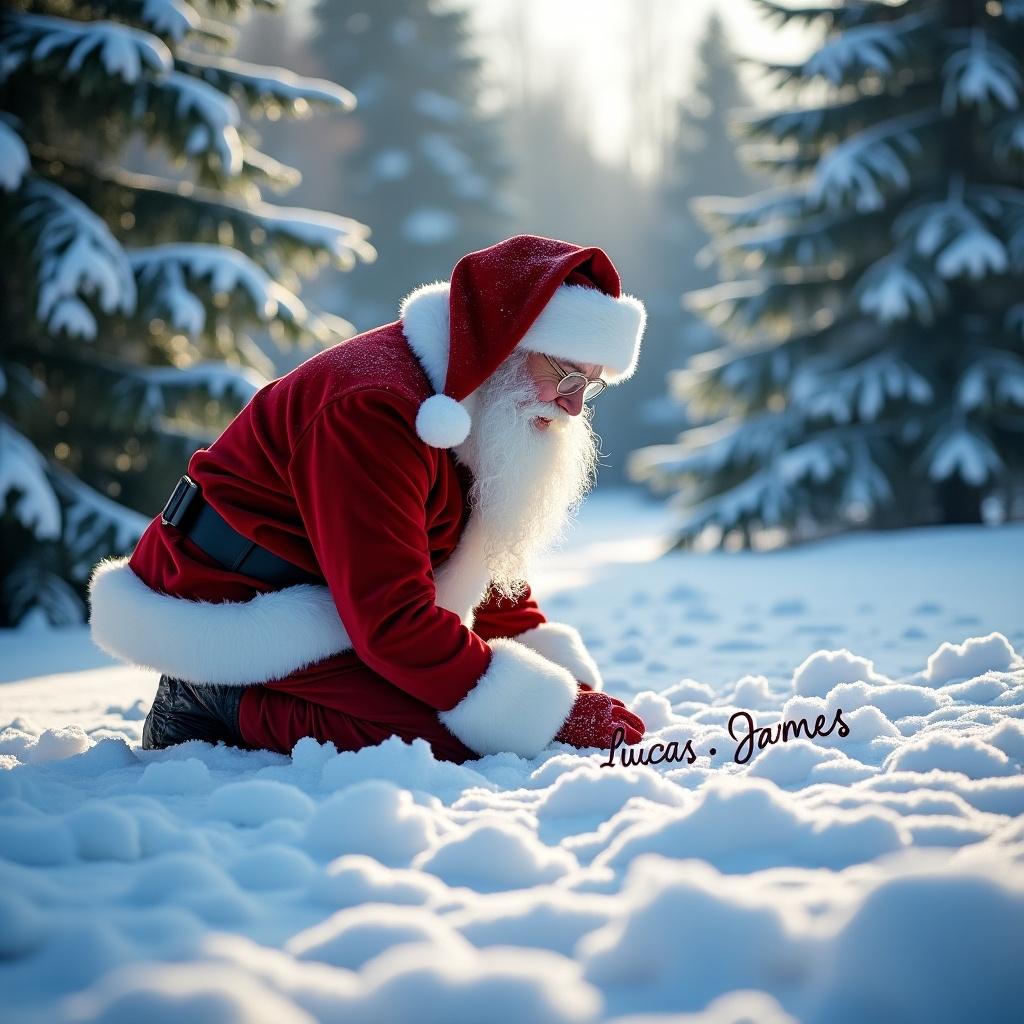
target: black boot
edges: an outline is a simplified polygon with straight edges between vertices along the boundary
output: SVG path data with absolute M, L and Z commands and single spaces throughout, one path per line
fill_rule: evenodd
M 144 723 L 142 739 L 142 749 L 160 749 L 194 739 L 202 740 L 213 744 L 222 741 L 231 746 L 246 747 L 238 726 L 238 713 L 243 688 L 224 685 L 200 685 L 161 675 L 155 699 Z

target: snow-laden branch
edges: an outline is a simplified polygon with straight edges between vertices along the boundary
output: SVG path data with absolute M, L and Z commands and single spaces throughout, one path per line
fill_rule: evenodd
M 705 196 L 691 200 L 691 207 L 702 223 L 714 230 L 718 228 L 729 229 L 756 226 L 778 220 L 783 221 L 798 218 L 808 211 L 809 203 L 805 188 L 801 186 L 788 186 L 774 189 L 767 189 L 747 197 Z
M 206 306 L 193 290 L 200 283 L 213 294 L 214 302 L 229 303 L 233 295 L 241 294 L 255 319 L 265 323 L 275 319 L 320 341 L 338 340 L 333 323 L 310 312 L 297 295 L 278 283 L 248 256 L 228 246 L 190 243 L 171 243 L 128 252 L 128 261 L 137 278 L 140 293 L 145 293 L 165 318 L 179 330 L 194 337 L 204 329 Z
M 51 469 L 52 484 L 64 503 L 64 532 L 71 554 L 79 560 L 72 568 L 75 576 L 82 578 L 95 560 L 95 553 L 102 543 L 104 549 L 117 553 L 131 552 L 149 523 L 149 518 L 112 500 L 89 486 L 61 467 L 56 466 Z
M 350 111 L 356 107 L 356 98 L 352 92 L 330 81 L 299 76 L 285 69 L 248 63 L 232 58 L 193 53 L 176 57 L 176 67 L 181 72 L 200 79 L 221 92 L 244 98 L 255 108 L 274 103 L 292 112 L 303 114 L 313 105 Z
M 913 33 L 934 19 L 926 13 L 908 15 L 897 20 L 849 28 L 840 35 L 821 46 L 801 67 L 801 75 L 809 78 L 822 77 L 835 86 L 871 71 L 886 76 L 893 72 L 896 65 L 910 56 Z
M 267 383 L 267 379 L 251 369 L 233 366 L 220 362 L 205 362 L 187 368 L 167 367 L 153 367 L 129 370 L 113 389 L 112 395 L 116 400 L 125 399 L 137 392 L 139 396 L 135 408 L 135 414 L 140 421 L 147 423 L 168 412 L 168 393 L 201 390 L 217 401 L 231 397 L 241 404 L 245 404 Z
M 169 320 L 179 330 L 196 336 L 204 327 L 205 307 L 187 288 L 187 282 L 205 282 L 212 294 L 227 296 L 238 289 L 244 292 L 259 319 L 265 321 L 277 314 L 279 286 L 253 261 L 238 251 L 226 246 L 183 243 L 171 243 L 148 248 L 129 250 L 128 261 L 141 286 L 149 286 L 165 305 Z
M 11 193 L 18 188 L 30 167 L 30 161 L 27 148 L 21 137 L 9 121 L 0 115 L 0 189 Z
M 55 540 L 61 537 L 61 514 L 60 505 L 48 479 L 46 461 L 33 444 L 4 419 L 0 417 L 0 505 L 7 501 L 9 492 L 20 489 L 22 497 L 13 507 L 13 512 L 18 521 L 39 540 Z
M 869 212 L 883 208 L 885 189 L 905 190 L 910 185 L 910 174 L 904 159 L 921 152 L 921 143 L 916 134 L 918 130 L 935 122 L 939 116 L 935 112 L 925 111 L 889 119 L 844 140 L 826 153 L 819 161 L 810 186 L 810 195 L 816 201 L 831 206 L 843 205 L 850 197 L 859 212 Z
M 999 274 L 1006 270 L 1009 262 L 1007 249 L 986 223 L 980 213 L 970 207 L 961 194 L 952 194 L 942 200 L 920 204 L 909 209 L 893 225 L 894 238 L 907 238 L 919 255 L 933 259 L 935 268 L 942 278 L 949 279 L 964 277 L 977 280 L 991 273 Z M 984 204 L 989 217 L 997 220 L 1003 205 L 991 197 L 986 197 L 982 190 L 975 190 L 978 201 Z
M 140 20 L 154 32 L 178 42 L 201 27 L 202 20 L 193 6 L 183 0 L 136 0 L 140 9 Z
M 192 123 L 185 146 L 186 154 L 193 156 L 212 151 L 225 175 L 233 177 L 239 174 L 243 165 L 243 150 L 238 128 L 241 118 L 236 104 L 231 98 L 209 84 L 175 70 L 153 86 L 156 90 L 171 94 L 175 118 Z
M 92 340 L 96 334 L 96 319 L 83 298 L 92 296 L 104 314 L 130 313 L 135 309 L 136 295 L 134 278 L 122 248 L 104 223 L 83 204 L 64 190 L 31 174 L 25 179 L 17 196 L 22 202 L 13 219 L 34 236 L 33 256 L 36 264 L 38 284 L 37 316 L 53 334 L 65 331 L 70 335 Z
M 890 400 L 906 400 L 919 404 L 926 404 L 932 401 L 935 392 L 929 382 L 894 352 L 882 351 L 873 357 L 830 373 L 822 374 L 813 362 L 807 361 L 798 366 L 792 378 L 790 396 L 811 417 L 829 417 L 839 423 L 851 423 L 855 413 L 861 422 L 875 421 Z
M 890 323 L 913 318 L 924 324 L 933 323 L 939 310 L 946 307 L 950 295 L 943 281 L 920 265 L 910 262 L 906 250 L 898 250 L 872 264 L 864 273 L 853 290 L 852 296 L 862 311 L 873 316 L 882 323 Z
M 86 63 L 126 83 L 134 83 L 147 74 L 162 75 L 170 71 L 173 63 L 171 52 L 163 42 L 150 33 L 111 21 L 79 21 L 43 15 L 20 14 L 3 18 L 4 39 L 0 47 L 0 80 L 27 63 L 33 66 L 55 60 L 59 62 L 61 77 L 74 77 L 82 71 Z
M 962 375 L 956 389 L 956 402 L 963 410 L 972 411 L 985 406 L 1015 406 L 1024 409 L 1024 359 L 1012 352 L 992 350 L 978 354 Z
M 993 41 L 984 30 L 977 28 L 954 34 L 964 45 L 949 56 L 942 69 L 944 85 L 942 100 L 943 113 L 950 116 L 960 107 L 976 107 L 986 112 L 993 108 L 1018 109 L 1021 104 L 1021 92 L 1024 81 L 1020 66 L 1013 55 Z
M 926 448 L 920 459 L 926 464 L 929 477 L 935 481 L 945 480 L 956 474 L 965 482 L 974 486 L 981 486 L 1004 471 L 1005 467 L 990 439 L 977 428 L 959 419 L 942 427 Z

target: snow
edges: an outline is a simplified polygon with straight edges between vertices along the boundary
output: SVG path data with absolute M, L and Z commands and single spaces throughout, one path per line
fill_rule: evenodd
M 37 315 L 54 334 L 65 331 L 72 336 L 92 340 L 96 334 L 96 319 L 82 298 L 93 296 L 104 313 L 132 313 L 136 299 L 134 279 L 122 248 L 103 221 L 77 199 L 62 189 L 40 178 L 30 177 L 21 185 L 24 203 L 18 218 L 29 223 L 35 242 L 33 255 L 38 264 L 39 285 Z
M 223 245 L 196 243 L 167 243 L 146 248 L 133 249 L 129 253 L 130 265 L 141 283 L 158 289 L 160 300 L 168 304 L 168 313 L 174 324 L 190 325 L 193 330 L 202 330 L 202 323 L 196 323 L 196 311 L 191 305 L 181 309 L 177 304 L 183 296 L 193 297 L 185 288 L 185 278 L 204 279 L 213 293 L 227 295 L 236 290 L 244 290 L 260 319 L 268 319 L 276 314 L 280 297 L 285 291 L 254 261 L 239 251 Z
M 27 149 L 22 139 L 11 124 L 0 117 L 0 189 L 9 192 L 16 190 L 30 167 L 30 161 Z
M 46 475 L 46 462 L 30 441 L 17 431 L 5 419 L 0 419 L 0 497 L 5 505 L 11 500 L 8 496 L 13 489 L 21 492 L 20 500 L 10 506 L 16 519 L 40 539 L 60 538 L 61 532 L 61 508 Z
M 891 118 L 850 136 L 829 149 L 817 162 L 810 190 L 813 201 L 833 206 L 844 206 L 848 197 L 852 197 L 854 209 L 862 213 L 878 210 L 884 205 L 883 187 L 903 191 L 910 185 L 910 176 L 903 155 L 920 153 L 921 144 L 913 132 L 935 120 L 937 115 L 928 111 Z
M 155 32 L 166 36 L 176 42 L 180 42 L 187 35 L 200 27 L 201 19 L 195 9 L 183 0 L 142 0 L 141 10 L 143 22 Z
M 161 80 L 158 87 L 175 94 L 174 107 L 176 119 L 194 125 L 186 145 L 186 152 L 193 156 L 209 151 L 214 153 L 224 174 L 230 177 L 240 173 L 243 165 L 243 149 L 237 126 L 240 122 L 240 113 L 233 99 L 207 83 L 184 73 L 173 71 Z
M 1024 671 L 1019 568 L 1024 526 L 930 528 L 855 534 L 771 553 L 666 553 L 670 520 L 663 506 L 612 490 L 587 500 L 571 538 L 531 580 L 550 617 L 577 625 L 602 667 L 607 685 L 648 721 L 644 745 L 689 743 L 697 758 L 625 767 L 599 752 L 554 745 L 531 762 L 504 753 L 459 765 L 434 760 L 426 743 L 391 740 L 355 753 L 303 739 L 290 757 L 192 742 L 164 751 L 140 750 L 142 720 L 157 683 L 153 672 L 109 663 L 81 629 L 0 631 L 0 973 L 6 1019 L 31 1024 L 97 1021 L 434 1021 L 649 1022 L 657 1020 L 859 1023 L 865 1020 L 1009 1020 L 1017 999 L 1016 947 L 1024 922 Z M 832 723 L 839 712 L 848 729 L 740 749 L 748 720 L 777 733 L 781 720 Z
M 113 21 L 97 20 L 86 22 L 33 14 L 19 14 L 5 41 L 5 69 L 8 73 L 26 61 L 41 62 L 56 54 L 62 55 L 64 71 L 71 76 L 80 73 L 88 60 L 91 68 L 97 58 L 106 74 L 128 83 L 136 83 L 145 74 L 163 75 L 173 67 L 171 51 L 157 38 L 148 33 Z
M 308 111 L 310 102 L 348 111 L 354 109 L 356 102 L 354 95 L 348 90 L 328 80 L 301 77 L 283 68 L 262 66 L 241 61 L 233 58 L 192 52 L 186 57 L 179 57 L 177 65 L 188 73 L 204 80 L 217 90 L 243 92 L 263 99 L 272 98 L 300 114 Z
M 937 308 L 946 301 L 947 293 L 941 282 L 927 277 L 905 263 L 906 253 L 898 251 L 880 259 L 866 270 L 856 289 L 861 311 L 874 315 L 882 324 L 912 318 L 929 325 L 935 318 Z
M 975 29 L 950 34 L 968 44 L 950 54 L 943 67 L 942 74 L 945 82 L 942 99 L 943 112 L 950 116 L 961 106 L 976 106 L 988 113 L 992 107 L 1014 110 L 1020 106 L 1024 77 L 1014 56 L 995 43 L 983 29 Z
M 858 77 L 870 70 L 886 76 L 894 71 L 894 64 L 906 59 L 909 48 L 905 35 L 927 21 L 920 15 L 912 15 L 898 20 L 849 28 L 841 34 L 823 44 L 803 66 L 803 73 L 808 76 L 822 76 L 834 85 L 840 85 L 849 78 Z
M 924 454 L 929 476 L 934 480 L 943 480 L 957 474 L 966 482 L 975 486 L 983 484 L 992 475 L 998 475 L 1002 468 L 1002 462 L 992 443 L 976 429 L 956 422 L 944 428 L 932 439 Z

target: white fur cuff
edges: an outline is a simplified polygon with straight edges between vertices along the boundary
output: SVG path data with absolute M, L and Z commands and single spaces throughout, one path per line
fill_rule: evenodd
M 576 679 L 588 684 L 596 691 L 603 691 L 603 682 L 598 666 L 586 647 L 578 630 L 568 624 L 553 622 L 545 622 L 516 636 L 515 640 L 568 670 Z
M 262 594 L 244 602 L 210 602 L 189 600 L 151 590 L 131 569 L 126 558 L 110 558 L 96 565 L 89 586 L 91 636 L 99 648 L 120 659 L 198 684 L 254 685 L 285 677 L 295 670 L 352 647 L 327 586 L 302 584 Z
M 489 666 L 473 688 L 454 708 L 439 713 L 439 719 L 462 743 L 482 755 L 509 751 L 525 758 L 533 758 L 549 744 L 564 722 L 576 699 L 578 688 L 576 680 L 570 672 L 514 640 L 497 638 L 490 641 L 492 658 Z

